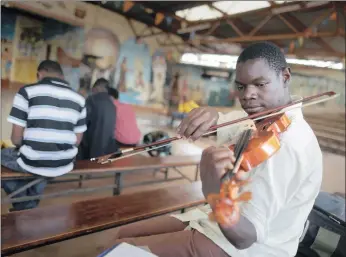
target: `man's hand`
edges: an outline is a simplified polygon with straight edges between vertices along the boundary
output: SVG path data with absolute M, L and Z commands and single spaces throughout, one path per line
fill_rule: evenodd
M 202 186 L 203 193 L 206 199 L 209 194 L 213 193 L 220 194 L 221 177 L 225 174 L 227 168 L 229 169 L 233 169 L 233 165 L 235 161 L 235 156 L 234 158 L 233 152 L 226 147 L 209 147 L 203 151 L 200 166 Z M 229 242 L 234 245 L 238 249 L 244 249 L 248 248 L 257 241 L 257 237 L 256 230 L 253 224 L 244 216 L 240 215 L 240 218 L 237 224 L 232 225 L 231 227 L 219 225 L 222 232 Z M 245 171 L 238 171 L 237 174 L 238 179 L 244 176 Z
M 191 138 L 192 140 L 196 140 L 201 137 L 205 133 L 206 133 L 211 126 L 216 125 L 219 117 L 218 112 L 214 109 L 207 107 L 199 107 L 201 108 L 196 108 L 191 111 L 186 118 L 184 118 L 178 128 L 178 135 L 188 138 Z
M 225 147 L 209 147 L 203 151 L 200 164 L 200 173 L 202 183 L 202 187 L 203 193 L 206 198 L 211 193 L 219 193 L 221 184 L 221 178 L 225 173 L 227 169 L 233 169 L 233 163 L 235 162 L 235 158 L 232 151 Z

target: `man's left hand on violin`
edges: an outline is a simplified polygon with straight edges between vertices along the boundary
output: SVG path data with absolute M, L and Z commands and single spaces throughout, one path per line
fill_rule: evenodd
M 212 146 L 204 150 L 201 158 L 200 167 L 200 173 L 202 184 L 203 195 L 207 198 L 208 195 L 213 193 L 218 194 L 220 191 L 221 183 L 221 179 L 228 169 L 233 169 L 233 165 L 235 161 L 235 158 L 233 152 L 225 146 L 220 147 L 216 147 Z M 244 172 L 239 170 L 237 174 L 237 178 L 241 180 L 244 176 Z

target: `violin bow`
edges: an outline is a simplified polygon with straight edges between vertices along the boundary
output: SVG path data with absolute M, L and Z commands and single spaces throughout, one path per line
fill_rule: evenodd
M 254 114 L 241 118 L 210 127 L 208 131 L 201 136 L 205 136 L 213 133 L 220 129 L 223 129 L 231 125 L 247 120 L 254 120 L 254 121 L 273 116 L 286 112 L 293 109 L 304 107 L 330 100 L 339 96 L 339 95 L 332 91 L 322 93 L 304 98 L 294 101 L 288 104 L 273 108 L 269 109 L 265 111 Z M 122 150 L 106 155 L 90 159 L 90 161 L 96 161 L 99 163 L 104 164 L 108 163 L 142 153 L 146 152 L 163 147 L 168 145 L 174 141 L 181 139 L 182 137 L 175 136 L 175 137 L 170 138 L 162 140 L 156 142 Z M 327 98 L 317 100 L 310 102 L 309 101 L 319 98 L 327 95 Z M 299 104 L 302 103 L 302 105 Z

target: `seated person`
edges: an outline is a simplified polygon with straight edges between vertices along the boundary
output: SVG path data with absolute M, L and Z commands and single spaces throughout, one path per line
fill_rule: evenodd
M 69 172 L 73 169 L 73 160 L 77 153 L 79 144 L 86 128 L 85 118 L 86 118 L 85 99 L 73 90 L 64 79 L 63 73 L 60 65 L 56 62 L 47 60 L 40 63 L 38 67 L 37 74 L 38 82 L 34 84 L 23 86 L 15 96 L 12 109 L 8 118 L 8 121 L 13 124 L 11 139 L 16 148 L 6 148 L 1 150 L 1 164 L 15 171 L 22 172 L 26 172 L 46 177 L 56 177 Z M 10 194 L 28 183 L 28 180 L 3 180 L 2 186 L 7 194 Z M 16 195 L 15 197 L 33 196 L 42 194 L 47 182 L 42 182 L 31 187 Z M 38 200 L 13 203 L 13 210 L 22 210 L 36 207 L 40 201 Z
M 108 91 L 111 96 L 112 96 L 114 105 L 116 106 L 116 124 L 114 133 L 117 143 L 119 147 L 125 147 L 130 146 L 128 147 L 136 146 L 140 141 L 141 137 L 141 133 L 138 127 L 136 119 L 136 115 L 131 105 L 125 103 L 121 103 L 118 99 L 119 97 L 119 93 L 117 89 L 113 88 L 109 88 Z
M 114 133 L 116 118 L 116 109 L 111 98 L 108 94 L 108 88 L 109 82 L 103 78 L 96 81 L 92 89 L 92 95 L 89 96 L 86 101 L 87 117 L 86 124 L 87 122 L 87 130 L 84 134 L 83 139 L 80 145 L 78 156 L 78 159 L 88 159 L 102 156 L 117 151 L 118 147 L 115 141 Z
M 296 255 L 300 237 L 303 232 L 305 223 L 320 189 L 322 178 L 322 153 L 313 131 L 305 120 L 301 108 L 296 108 L 285 112 L 291 123 L 286 131 L 280 135 L 281 148 L 271 157 L 244 175 L 250 178 L 250 183 L 242 188 L 244 192 L 248 191 L 252 192 L 252 199 L 239 204 L 240 214 L 238 223 L 231 225 L 219 224 L 208 219 L 208 214 L 212 211 L 209 204 L 182 214 L 163 216 L 138 222 L 121 227 L 109 241 L 108 246 L 123 242 L 138 246 L 147 246 L 151 252 L 159 256 L 172 257 L 198 256 L 267 257 L 292 257 Z M 280 48 L 271 43 L 261 42 L 249 46 L 239 55 L 236 66 L 236 77 L 235 81 L 239 94 L 239 99 L 245 115 L 249 115 L 290 103 L 297 99 L 289 93 L 289 82 L 291 78 L 290 69 Z M 227 169 L 232 169 L 234 164 L 234 155 L 227 147 L 209 147 L 203 151 L 200 163 L 200 173 L 203 193 L 205 197 L 213 193 L 219 194 L 220 190 L 221 179 Z M 198 108 L 191 111 L 178 128 L 178 135 L 194 140 L 200 138 L 211 126 L 228 121 L 233 119 L 232 112 L 226 115 L 219 113 L 211 108 Z M 220 130 L 220 136 L 224 130 Z

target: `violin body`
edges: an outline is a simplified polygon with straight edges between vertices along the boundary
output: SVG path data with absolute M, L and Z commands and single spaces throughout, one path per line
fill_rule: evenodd
M 285 114 L 281 114 L 261 121 L 256 124 L 256 132 L 248 143 L 247 147 L 243 153 L 240 168 L 245 171 L 249 171 L 274 155 L 280 148 L 280 134 L 284 132 L 289 126 L 291 122 Z M 212 194 L 208 196 L 207 200 L 213 210 L 213 212 L 209 214 L 209 219 L 225 226 L 231 226 L 237 223 L 240 217 L 240 213 L 239 202 L 244 201 L 249 201 L 252 197 L 251 192 L 246 192 L 239 194 L 240 188 L 249 182 L 248 180 L 244 181 L 238 180 L 236 176 L 231 177 L 233 178 L 221 184 L 220 194 Z M 235 147 L 235 145 L 229 147 L 232 151 Z
M 253 138 L 249 142 L 247 148 L 243 154 L 243 159 L 240 165 L 241 169 L 245 171 L 249 171 L 274 155 L 280 148 L 280 138 L 279 140 L 280 133 L 284 132 L 287 129 L 291 122 L 285 114 L 280 115 L 276 116 L 265 119 L 256 124 L 256 132 Z M 228 148 L 232 150 L 234 149 L 234 144 Z

